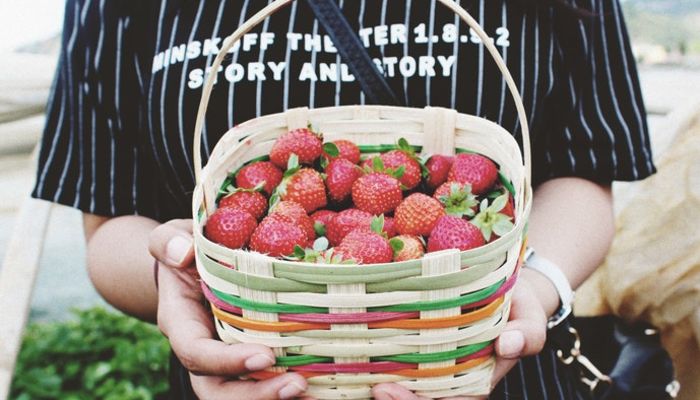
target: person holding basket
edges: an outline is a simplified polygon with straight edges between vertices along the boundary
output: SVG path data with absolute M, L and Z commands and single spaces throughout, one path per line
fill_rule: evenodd
M 191 211 L 195 174 L 192 139 L 200 96 L 209 76 L 215 79 L 202 132 L 202 158 L 207 159 L 222 133 L 242 122 L 297 107 L 317 108 L 370 102 L 332 40 L 304 1 L 295 1 L 274 13 L 235 44 L 220 68 L 209 68 L 228 35 L 269 3 L 265 1 L 212 2 L 177 0 L 129 3 L 73 0 L 67 1 L 62 50 L 48 111 L 34 196 L 83 210 L 89 274 L 99 293 L 115 307 L 138 318 L 158 323 L 174 351 L 170 398 L 235 399 L 287 399 L 301 396 L 308 386 L 304 378 L 292 372 L 262 381 L 239 380 L 235 377 L 267 368 L 275 363 L 273 351 L 262 345 L 243 344 L 227 345 L 217 339 L 214 323 L 205 305 L 194 262 Z M 510 319 L 495 345 L 497 360 L 489 398 L 584 399 L 591 396 L 574 371 L 559 363 L 547 338 L 547 327 L 557 324 L 570 309 L 571 293 L 602 263 L 614 233 L 611 186 L 613 180 L 640 180 L 654 173 L 644 109 L 635 64 L 618 0 L 463 0 L 458 3 L 475 17 L 504 61 L 522 98 L 532 140 L 532 184 L 534 191 L 527 241 L 549 268 L 523 268 L 513 291 Z M 439 106 L 498 122 L 522 142 L 522 119 L 510 96 L 508 83 L 492 60 L 482 37 L 436 0 L 337 1 L 338 5 L 400 102 L 410 107 Z M 420 399 L 398 384 L 376 384 L 372 393 L 376 399 Z

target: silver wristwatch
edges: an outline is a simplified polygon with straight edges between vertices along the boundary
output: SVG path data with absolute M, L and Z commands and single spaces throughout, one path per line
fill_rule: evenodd
M 556 326 L 568 317 L 572 311 L 574 296 L 575 295 L 568 280 L 560 268 L 552 262 L 536 254 L 533 248 L 527 247 L 524 259 L 524 266 L 539 272 L 551 281 L 558 293 L 560 301 L 560 308 L 548 319 L 547 328 L 550 329 Z

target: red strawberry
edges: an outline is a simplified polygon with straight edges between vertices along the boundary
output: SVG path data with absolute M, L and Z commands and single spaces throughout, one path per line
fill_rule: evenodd
M 293 201 L 281 201 L 273 206 L 273 207 L 270 211 L 270 215 L 279 214 L 289 217 L 292 222 L 301 228 L 306 233 L 308 241 L 312 241 L 316 238 L 313 220 L 309 217 L 304 209 L 300 204 Z
M 289 158 L 291 154 L 297 154 L 300 164 L 312 164 L 315 160 L 319 158 L 323 151 L 322 137 L 316 134 L 309 129 L 304 128 L 289 131 L 278 138 L 273 145 L 270 151 L 270 158 L 271 162 L 280 168 L 286 169 Z
M 315 221 L 313 222 L 319 222 L 325 224 L 323 225 L 327 225 L 338 213 L 334 211 L 325 209 L 315 211 L 310 217 Z
M 236 189 L 232 192 L 219 200 L 219 207 L 221 208 L 228 207 L 239 208 L 248 212 L 256 218 L 256 220 L 260 220 L 266 212 L 268 204 L 267 199 L 258 191 L 243 189 Z
M 342 158 L 332 160 L 325 169 L 326 179 L 326 185 L 330 199 L 335 202 L 341 202 L 347 198 L 351 192 L 353 183 L 363 174 L 360 168 L 351 162 Z
M 329 210 L 324 209 L 314 212 L 310 217 L 314 221 L 314 225 L 315 233 L 319 236 L 326 236 L 326 225 L 339 213 Z
M 226 207 L 217 209 L 208 219 L 204 229 L 205 236 L 215 242 L 230 248 L 235 249 L 244 247 L 248 242 L 257 225 L 256 219 L 249 213 L 241 209 L 237 208 Z
M 404 261 L 421 258 L 424 254 L 424 246 L 422 241 L 418 236 L 408 235 L 399 235 L 393 239 L 403 242 L 403 248 L 395 253 L 393 260 L 397 262 Z
M 345 259 L 353 259 L 360 264 L 364 264 L 387 263 L 392 261 L 394 252 L 388 240 L 381 235 L 370 230 L 361 228 L 354 230 L 346 235 L 339 246 L 335 248 L 335 253 L 341 255 Z
M 509 217 L 514 221 L 515 217 L 514 204 L 514 200 L 513 195 L 509 193 L 508 201 L 502 210 L 498 211 L 501 213 Z
M 428 176 L 426 179 L 426 183 L 429 188 L 434 189 L 446 182 L 448 174 L 453 163 L 454 157 L 451 157 L 437 154 L 432 156 L 425 165 L 428 171 Z
M 263 161 L 261 162 L 255 162 L 244 167 L 236 174 L 236 186 L 240 188 L 252 189 L 262 182 L 264 182 L 264 190 L 268 195 L 272 194 L 274 190 L 281 181 L 284 173 L 271 162 Z
M 448 181 L 439 186 L 432 196 L 443 205 L 447 214 L 460 217 L 465 216 L 470 217 L 474 216 L 478 208 L 478 202 L 475 195 L 471 191 L 471 185 L 458 183 L 453 181 Z
M 339 154 L 336 156 L 332 156 L 326 153 L 325 156 L 330 160 L 339 159 L 346 159 L 354 164 L 358 164 L 360 159 L 360 150 L 358 146 L 354 143 L 348 140 L 344 140 L 339 140 L 331 141 L 335 145 L 338 150 Z
M 448 175 L 448 181 L 456 181 L 460 183 L 469 183 L 472 187 L 472 192 L 478 195 L 482 194 L 489 190 L 496 182 L 498 178 L 498 168 L 494 162 L 487 158 L 481 155 L 472 153 L 463 153 L 455 156 L 453 164 Z
M 380 156 L 386 168 L 395 170 L 401 167 L 404 167 L 403 173 L 400 177 L 399 180 L 404 187 L 408 190 L 415 188 L 421 182 L 421 165 L 414 156 L 403 150 L 392 150 Z
M 277 214 L 266 217 L 255 230 L 252 235 L 250 242 L 250 248 L 254 251 L 275 257 L 292 255 L 295 248 L 297 246 L 305 247 L 308 243 L 307 236 L 299 226 L 292 222 L 290 218 L 280 214 Z
M 397 231 L 396 227 L 395 218 L 389 217 L 384 217 L 384 220 L 383 231 L 387 236 L 388 238 L 392 238 L 397 235 Z
M 346 235 L 353 230 L 359 228 L 369 228 L 373 217 L 370 213 L 357 209 L 348 209 L 340 212 L 326 225 L 326 235 L 332 247 L 333 246 L 338 246 Z
M 283 200 L 293 201 L 299 203 L 308 214 L 327 205 L 326 191 L 324 183 L 320 173 L 313 169 L 309 168 L 305 168 L 294 171 L 297 167 L 286 171 L 284 180 L 278 187 L 276 193 Z
M 396 209 L 395 213 L 396 225 L 398 232 L 403 235 L 429 235 L 437 222 L 446 213 L 441 203 L 433 198 L 421 193 L 414 193 L 403 200 Z
M 449 249 L 453 249 L 466 250 L 484 245 L 485 241 L 480 229 L 468 221 L 456 216 L 445 215 L 439 219 L 428 239 L 427 251 L 431 252 Z
M 401 186 L 398 180 L 386 174 L 374 172 L 363 176 L 356 180 L 352 188 L 352 199 L 358 209 L 377 215 L 393 211 L 402 199 L 402 195 Z

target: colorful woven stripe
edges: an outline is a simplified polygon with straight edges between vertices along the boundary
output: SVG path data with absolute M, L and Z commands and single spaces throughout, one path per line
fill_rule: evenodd
M 440 318 L 424 319 L 403 319 L 392 321 L 387 321 L 373 322 L 368 324 L 368 328 L 425 329 L 457 327 L 464 326 L 492 315 L 504 302 L 504 297 L 501 296 L 491 303 L 473 311 L 465 313 L 460 315 Z M 216 305 L 212 304 L 212 311 L 217 318 L 235 327 L 242 329 L 250 329 L 259 331 L 274 332 L 293 332 L 305 330 L 321 329 L 330 329 L 330 323 L 319 323 L 287 322 L 283 321 L 277 322 L 269 322 L 252 320 L 234 315 L 218 308 Z
M 494 301 L 509 291 L 513 286 L 516 280 L 515 273 L 509 279 L 482 290 L 465 295 L 455 299 L 441 300 L 386 307 L 369 308 L 367 313 L 328 314 L 328 308 L 299 306 L 280 304 L 260 303 L 242 299 L 236 296 L 225 294 L 202 283 L 202 289 L 207 300 L 223 311 L 242 316 L 243 309 L 262 312 L 281 313 L 278 320 L 288 322 L 323 323 L 338 324 L 366 323 L 414 318 L 419 315 L 418 311 L 425 311 L 451 308 L 460 306 L 464 309 L 480 307 Z M 397 310 L 407 310 L 402 312 Z
M 392 371 L 391 374 L 400 376 L 416 378 L 440 377 L 441 376 L 458 374 L 464 371 L 478 366 L 486 362 L 491 359 L 491 355 L 486 355 L 481 357 L 470 359 L 456 364 L 452 366 L 433 368 L 418 369 L 408 368 Z M 263 380 L 272 378 L 282 374 L 282 372 L 260 371 L 247 375 L 255 380 Z M 328 375 L 328 373 L 322 372 L 314 372 L 297 370 L 298 373 L 306 378 Z
M 485 342 L 466 346 L 453 350 L 433 353 L 420 353 L 404 354 L 389 356 L 372 357 L 370 361 L 391 362 L 406 364 L 412 364 L 438 362 L 458 359 L 469 356 L 484 350 L 491 345 L 491 342 Z M 294 355 L 288 356 L 277 357 L 275 366 L 291 367 L 305 365 L 312 365 L 320 363 L 333 363 L 333 357 L 323 357 L 308 355 Z M 366 371 L 355 371 L 358 372 L 368 372 Z M 407 367 L 405 365 L 401 368 Z
M 326 363 L 318 363 L 288 368 L 292 371 L 318 372 L 331 373 L 373 373 L 394 371 L 412 368 L 417 368 L 419 362 L 388 361 L 384 361 L 361 363 L 341 363 L 343 364 L 332 363 L 333 359 L 329 359 L 330 361 Z M 493 345 L 488 343 L 480 349 L 457 359 L 457 363 L 461 363 L 493 354 Z M 453 360 L 455 359 L 448 357 L 441 361 Z M 432 356 L 427 353 L 422 356 Z M 277 366 L 285 366 L 278 363 Z M 458 352 L 451 352 L 456 354 Z

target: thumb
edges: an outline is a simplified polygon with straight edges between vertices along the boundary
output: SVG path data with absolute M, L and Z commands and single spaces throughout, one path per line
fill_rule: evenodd
M 193 262 L 194 256 L 192 229 L 192 220 L 188 219 L 179 219 L 177 220 L 172 220 L 155 228 L 149 236 L 149 251 L 160 262 L 170 267 L 179 268 L 184 268 L 189 266 Z
M 538 299 L 529 285 L 523 279 L 514 289 L 510 316 L 510 320 L 496 342 L 496 351 L 499 357 L 512 360 L 525 356 L 535 355 L 541 351 L 546 341 L 546 315 Z

